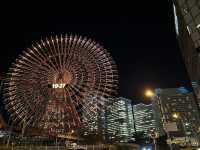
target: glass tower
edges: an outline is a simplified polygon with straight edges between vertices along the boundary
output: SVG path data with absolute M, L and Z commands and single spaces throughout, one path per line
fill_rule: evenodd
M 141 103 L 138 104 L 133 106 L 134 116 L 135 119 L 136 133 L 141 135 L 145 138 L 149 137 L 149 134 L 153 131 L 155 131 L 161 134 L 160 129 L 159 123 L 157 119 L 155 109 L 154 111 L 154 106 L 151 104 L 148 105 Z
M 127 142 L 132 139 L 134 131 L 134 127 L 133 116 L 131 100 L 122 97 L 118 97 L 120 98 L 116 98 L 111 104 L 110 103 L 108 109 L 106 112 L 106 117 L 107 135 L 108 141 L 115 142 Z

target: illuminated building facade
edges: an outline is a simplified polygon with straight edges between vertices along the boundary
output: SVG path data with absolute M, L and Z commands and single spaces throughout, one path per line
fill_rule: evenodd
M 181 88 L 158 89 L 155 90 L 156 96 L 154 96 L 154 101 L 156 101 L 159 107 L 163 125 L 166 130 L 166 125 L 170 123 L 176 123 L 176 127 L 174 127 L 178 129 L 172 129 L 175 131 L 170 132 L 170 136 L 179 137 L 184 137 L 188 136 L 193 137 L 197 139 L 199 138 L 197 133 L 200 126 L 200 115 L 198 112 L 197 105 L 194 100 L 194 96 L 192 92 L 183 87 L 179 87 Z M 177 114 L 176 115 L 176 116 L 173 115 Z
M 145 105 L 147 104 L 140 103 L 133 106 L 133 107 L 135 122 L 136 130 L 136 134 L 139 134 L 143 136 L 144 138 L 149 137 L 149 134 L 153 131 L 155 131 L 161 134 L 161 128 L 158 121 L 156 116 L 156 112 L 154 108 L 153 104 Z
M 83 111 L 81 113 L 82 119 L 83 121 L 86 125 L 87 130 L 84 134 L 93 133 L 104 135 L 105 133 L 105 111 L 106 109 L 105 104 L 108 99 L 107 99 L 103 97 L 98 97 L 96 93 L 97 92 L 92 92 L 94 93 L 91 93 L 87 96 L 86 97 L 84 101 L 85 101 L 83 106 Z M 89 108 L 90 109 L 85 109 L 85 108 Z M 98 101 L 102 100 L 101 101 L 101 102 Z
M 109 104 L 108 108 L 106 112 L 106 122 L 107 136 L 109 141 L 120 142 L 127 142 L 132 139 L 134 132 L 133 111 L 132 113 L 132 104 L 131 100 L 121 97 L 117 98 L 116 97 L 115 101 L 110 104 Z
M 180 47 L 185 63 L 190 79 L 194 89 L 195 94 L 197 98 L 197 102 L 198 102 L 200 107 L 200 1 L 196 0 L 173 0 L 173 5 L 175 21 L 175 26 L 177 37 Z

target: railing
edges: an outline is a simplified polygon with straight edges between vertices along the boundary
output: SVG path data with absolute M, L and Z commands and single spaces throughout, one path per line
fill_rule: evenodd
M 120 144 L 114 145 L 104 144 L 101 144 L 97 145 L 81 145 L 71 146 L 73 145 L 67 146 L 35 146 L 31 145 L 23 146 L 12 145 L 6 146 L 7 145 L 3 146 L 0 146 L 0 150 L 117 150 L 118 145 L 119 146 L 122 147 L 124 146 L 129 149 L 134 150 L 138 150 L 139 148 L 139 146 L 134 144 Z
M 0 150 L 103 150 L 101 149 L 106 150 L 113 150 L 112 146 L 104 145 L 80 145 L 76 146 L 66 146 L 68 147 L 64 146 L 0 146 Z

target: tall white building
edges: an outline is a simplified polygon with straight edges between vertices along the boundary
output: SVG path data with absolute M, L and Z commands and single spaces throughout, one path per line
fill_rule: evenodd
M 89 132 L 93 133 L 102 134 L 103 136 L 105 129 L 105 113 L 107 101 L 108 99 L 105 98 L 97 95 L 98 94 L 94 92 L 89 94 L 85 97 L 85 99 L 81 109 L 82 111 L 82 120 L 86 127 L 88 131 L 86 132 L 90 133 Z
M 107 136 L 109 141 L 120 142 L 127 142 L 132 139 L 134 132 L 133 111 L 132 113 L 132 104 L 131 100 L 122 97 L 118 97 L 120 98 L 116 98 L 111 104 L 110 103 L 108 109 L 106 112 L 106 120 L 107 132 Z
M 138 134 L 143 135 L 144 138 L 149 137 L 149 135 L 152 131 L 156 131 L 160 133 L 160 129 L 157 122 L 155 114 L 154 107 L 152 104 L 147 105 L 142 103 L 140 103 L 133 106 L 134 115 L 136 130 L 136 135 Z

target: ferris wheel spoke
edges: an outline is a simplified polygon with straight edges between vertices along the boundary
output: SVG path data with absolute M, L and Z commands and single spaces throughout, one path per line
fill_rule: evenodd
M 46 56 L 47 62 L 48 60 L 50 64 L 46 63 L 50 66 L 49 67 L 53 69 L 53 71 L 57 72 L 58 71 L 51 58 L 52 58 L 53 55 L 49 40 L 47 39 L 46 38 L 47 41 L 45 45 L 45 43 L 42 39 L 41 41 L 42 49 L 44 49 L 48 52 L 45 53 L 45 58 Z M 48 46 L 49 47 L 46 46 L 47 44 Z
M 71 96 L 73 95 L 69 91 L 68 89 L 66 89 L 67 92 L 69 95 L 68 99 L 70 100 L 68 102 L 71 108 L 71 112 L 72 114 L 77 117 L 74 117 L 74 119 L 78 122 L 78 124 L 80 124 L 80 118 L 76 110 L 75 105 L 73 105 L 75 102 L 73 101 Z M 77 103 L 76 104 L 77 104 Z
M 51 44 L 52 41 L 48 39 L 46 39 L 46 45 L 42 40 L 43 44 L 41 44 L 45 47 L 44 48 L 48 50 L 48 55 L 50 56 L 47 56 L 48 59 L 50 63 L 55 71 L 56 72 L 58 72 L 58 70 L 56 66 L 55 61 L 52 60 L 54 60 L 53 57 L 55 54 L 52 49 L 51 45 L 52 43 Z
M 49 64 L 45 63 L 42 58 L 38 57 L 35 53 L 34 54 L 32 49 L 28 49 L 28 52 L 24 52 L 24 53 L 26 57 L 23 58 L 26 59 L 27 62 L 33 64 L 38 67 L 41 68 L 46 71 L 49 70 L 53 69 L 52 68 Z M 44 62 L 43 67 L 40 66 L 41 62 Z M 40 44 L 39 47 L 41 48 Z

